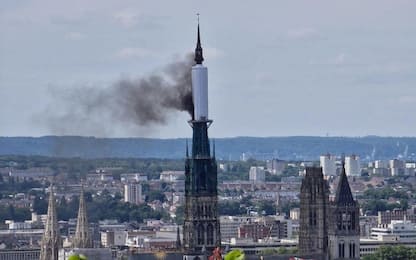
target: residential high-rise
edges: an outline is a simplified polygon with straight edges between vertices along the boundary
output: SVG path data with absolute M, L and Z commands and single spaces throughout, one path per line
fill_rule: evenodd
M 194 112 L 193 119 L 188 122 L 193 129 L 192 146 L 192 154 L 189 156 L 187 147 L 186 155 L 185 172 L 185 209 L 183 231 L 183 237 L 184 259 L 190 260 L 197 259 L 202 259 L 216 247 L 221 246 L 220 225 L 218 214 L 217 181 L 217 166 L 215 158 L 215 146 L 211 157 L 208 135 L 208 128 L 213 121 L 208 119 L 208 85 L 207 68 L 201 64 L 204 61 L 200 39 L 199 23 L 198 25 L 197 40 L 197 45 L 195 51 L 195 60 L 196 64 L 192 67 L 192 91 L 194 106 Z
M 302 180 L 300 196 L 300 217 L 299 240 L 299 250 L 302 255 L 315 254 L 323 256 L 327 255 L 328 237 L 328 232 L 327 228 L 328 224 L 329 202 L 329 188 L 327 182 L 324 178 L 322 171 L 322 168 L 312 167 L 307 167 L 304 179 Z
M 81 186 L 81 190 L 79 202 L 79 209 L 78 213 L 76 230 L 73 245 L 74 248 L 93 248 L 93 242 L 90 234 L 86 208 L 84 194 L 84 190 Z
M 48 207 L 47 216 L 44 234 L 42 238 L 41 245 L 40 260 L 58 260 L 58 256 L 59 250 L 61 246 L 61 239 L 57 219 L 56 207 L 56 203 L 52 184 L 49 189 L 50 191 Z
M 336 167 L 336 158 L 335 156 L 328 153 L 328 154 L 320 156 L 320 166 L 322 167 L 323 173 L 326 176 L 335 176 L 337 168 Z
M 329 257 L 331 260 L 340 259 L 360 259 L 360 245 L 359 206 L 358 204 L 354 199 L 351 191 L 346 173 L 344 163 L 336 192 L 335 199 L 331 206 L 329 226 L 328 228 L 329 248 Z
M 264 167 L 258 166 L 253 166 L 250 168 L 249 175 L 249 180 L 251 181 L 260 182 L 264 182 L 265 180 L 265 172 Z
M 350 155 L 352 156 L 346 156 L 345 159 L 345 171 L 347 176 L 360 176 L 361 172 L 360 162 L 359 157 L 355 155 Z
M 142 185 L 139 183 L 128 183 L 124 185 L 124 201 L 127 202 L 134 204 L 138 204 L 143 203 L 142 192 Z

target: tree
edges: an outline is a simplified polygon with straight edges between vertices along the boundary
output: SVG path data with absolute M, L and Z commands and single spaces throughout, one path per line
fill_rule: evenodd
M 288 254 L 289 252 L 287 248 L 283 246 L 281 246 L 280 248 L 279 246 L 278 253 L 278 254 L 285 255 L 283 254 Z
M 363 257 L 363 260 L 374 260 L 378 259 L 389 260 L 397 260 L 404 259 L 415 260 L 416 258 L 416 249 L 403 246 L 399 245 L 401 246 L 383 246 L 378 249 L 373 255 L 370 255 Z
M 146 202 L 151 202 L 155 200 L 160 200 L 158 201 L 164 202 L 166 201 L 166 197 L 164 193 L 160 191 L 156 190 L 152 190 L 154 191 L 150 191 L 146 197 Z
M 46 197 L 42 197 L 36 196 L 33 203 L 33 208 L 34 212 L 35 212 L 40 215 L 41 214 L 47 214 L 48 204 L 48 203 L 45 198 Z

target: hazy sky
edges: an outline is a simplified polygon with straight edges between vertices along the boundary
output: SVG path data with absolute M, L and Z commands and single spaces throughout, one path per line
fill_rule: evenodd
M 0 6 L 0 136 L 35 136 L 57 134 L 116 136 L 190 137 L 187 113 L 173 114 L 167 125 L 138 130 L 127 123 L 116 125 L 110 120 L 98 123 L 86 132 L 76 131 L 77 127 L 53 129 L 47 122 L 46 114 L 61 110 L 59 95 L 75 88 L 92 87 L 103 88 L 122 78 L 136 78 L 161 69 L 164 65 L 181 57 L 195 48 L 196 12 L 201 13 L 202 44 L 205 52 L 205 63 L 209 69 L 209 93 L 210 117 L 215 120 L 209 135 L 216 137 L 243 136 L 341 135 L 346 136 L 381 135 L 416 136 L 416 1 L 315 1 L 275 1 L 203 1 L 73 0 L 69 1 L 1 0 Z

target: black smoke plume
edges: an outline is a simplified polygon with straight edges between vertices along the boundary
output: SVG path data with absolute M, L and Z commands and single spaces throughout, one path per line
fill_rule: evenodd
M 111 128 L 112 124 L 126 125 L 136 128 L 143 128 L 166 124 L 175 111 L 186 111 L 193 119 L 194 109 L 191 81 L 191 68 L 194 62 L 192 55 L 188 55 L 182 60 L 171 63 L 158 72 L 145 77 L 134 79 L 122 79 L 105 88 L 98 86 L 85 86 L 69 89 L 63 92 L 52 91 L 59 107 L 56 111 L 49 109 L 48 124 L 56 134 L 82 134 L 105 135 L 109 133 L 103 127 Z

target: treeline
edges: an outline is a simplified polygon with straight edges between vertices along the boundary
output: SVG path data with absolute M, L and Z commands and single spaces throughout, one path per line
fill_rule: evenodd
M 86 192 L 85 197 L 89 222 L 98 222 L 99 220 L 110 219 L 116 219 L 121 222 L 134 222 L 141 223 L 146 219 L 169 219 L 169 215 L 165 212 L 153 210 L 151 207 L 145 204 L 138 205 L 122 202 L 120 193 L 113 196 L 107 191 L 105 189 L 100 196 L 92 197 L 90 193 Z M 58 219 L 62 220 L 66 220 L 77 217 L 79 204 L 79 196 L 73 196 L 68 202 L 64 199 L 59 200 L 57 204 L 57 209 Z M 33 210 L 39 214 L 46 214 L 47 211 L 48 199 L 44 197 L 37 197 L 34 201 Z
M 371 215 L 376 215 L 378 211 L 382 211 L 391 210 L 398 208 L 405 210 L 408 208 L 408 200 L 411 199 L 410 195 L 403 191 L 397 191 L 390 187 L 387 187 L 379 189 L 374 188 L 370 188 L 366 190 L 361 198 L 364 200 L 363 204 L 361 205 L 364 211 L 365 212 Z M 396 201 L 392 203 L 388 201 L 393 198 Z
M 364 256 L 362 259 L 365 260 L 381 260 L 379 259 L 386 260 L 416 260 L 416 248 L 411 248 L 403 246 L 381 246 L 375 253 L 371 255 Z
M 114 168 L 110 171 L 115 179 L 119 181 L 121 173 L 142 173 L 148 176 L 148 179 L 158 179 L 161 172 L 167 170 L 183 171 L 185 163 L 183 159 L 152 159 L 130 158 L 116 158 L 94 159 L 70 158 L 63 158 L 36 156 L 0 156 L 0 168 L 9 167 L 20 170 L 36 167 L 41 167 L 50 168 L 58 180 L 76 182 L 81 178 L 85 178 L 88 173 L 92 172 L 96 169 L 109 167 Z M 218 182 L 229 180 L 248 180 L 250 166 L 265 166 L 265 162 L 250 159 L 246 161 L 235 161 L 231 162 L 225 161 L 218 161 L 218 164 L 223 163 L 227 164 L 227 171 L 218 170 Z M 29 187 L 24 183 L 18 183 L 15 181 L 11 187 L 5 187 L 5 189 L 1 189 L 2 193 L 17 191 L 22 192 L 34 187 L 40 187 L 39 183 L 35 183 L 33 187 Z M 271 181 L 277 181 L 276 176 L 267 175 L 267 179 Z M 290 174 L 290 167 L 286 170 Z M 2 182 L 0 174 L 0 183 Z
M 19 208 L 15 207 L 12 205 L 0 205 L 0 225 L 3 225 L 5 220 L 23 221 L 31 218 L 31 213 L 29 209 L 30 208 Z

